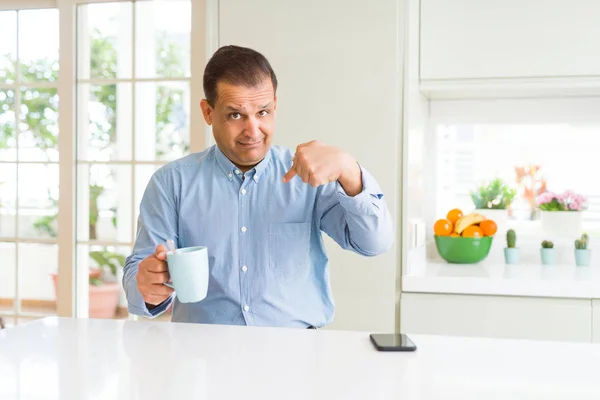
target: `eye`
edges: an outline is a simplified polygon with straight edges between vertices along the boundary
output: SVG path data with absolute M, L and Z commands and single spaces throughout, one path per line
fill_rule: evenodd
M 241 118 L 241 114 L 236 112 L 229 114 L 229 119 L 236 120 L 240 119 Z
M 263 117 L 269 114 L 269 111 L 267 110 L 262 110 L 257 114 L 261 117 Z

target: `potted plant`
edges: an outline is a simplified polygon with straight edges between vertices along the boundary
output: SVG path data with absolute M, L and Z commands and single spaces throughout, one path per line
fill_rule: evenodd
M 521 166 L 515 166 L 516 181 L 522 198 L 526 201 L 530 208 L 529 219 L 534 220 L 538 219 L 539 210 L 536 206 L 535 201 L 538 196 L 546 191 L 547 181 L 543 175 L 540 165 L 523 165 Z
M 585 233 L 581 235 L 580 239 L 575 240 L 575 260 L 577 266 L 589 266 L 591 257 L 591 251 L 588 247 L 589 241 L 589 236 Z
M 541 243 L 541 247 L 540 251 L 541 255 L 541 260 L 543 265 L 552 265 L 556 263 L 557 254 L 556 256 L 556 250 L 552 241 L 545 240 Z
M 489 182 L 485 182 L 476 190 L 471 192 L 470 196 L 478 213 L 483 214 L 487 218 L 495 221 L 500 231 L 504 231 L 506 227 L 506 221 L 508 217 L 508 210 L 517 193 L 516 188 L 512 188 L 500 178 L 496 178 Z
M 560 194 L 548 191 L 537 197 L 536 201 L 536 205 L 541 211 L 541 217 L 542 229 L 546 234 L 556 236 L 573 236 L 577 235 L 581 232 L 582 218 L 582 213 L 587 207 L 587 198 L 580 194 L 568 190 Z
M 506 234 L 507 247 L 504 250 L 504 255 L 506 264 L 518 264 L 520 257 L 520 249 L 516 245 L 516 233 L 513 229 L 509 229 Z

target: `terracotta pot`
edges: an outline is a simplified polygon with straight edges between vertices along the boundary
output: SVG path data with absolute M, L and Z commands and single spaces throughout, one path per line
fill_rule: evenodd
M 89 318 L 113 318 L 115 315 L 119 301 L 121 287 L 119 283 L 115 282 L 116 283 L 104 283 L 99 286 L 89 285 Z M 56 296 L 57 293 L 57 274 L 53 272 L 52 277 Z M 100 274 L 95 271 L 90 271 L 90 277 L 94 277 L 99 278 Z
M 114 318 L 119 301 L 120 288 L 120 284 L 115 282 L 116 283 L 105 283 L 99 286 L 90 285 L 89 292 L 89 318 Z

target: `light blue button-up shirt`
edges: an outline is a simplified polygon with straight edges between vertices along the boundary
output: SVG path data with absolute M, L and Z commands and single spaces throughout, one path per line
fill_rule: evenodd
M 331 292 L 329 266 L 322 236 L 323 231 L 342 247 L 366 256 L 374 256 L 389 250 L 393 242 L 394 228 L 384 197 L 374 178 L 361 166 L 363 191 L 354 197 L 347 196 L 340 184 L 334 182 L 314 188 L 297 177 L 287 184 L 281 180 L 291 166 L 293 154 L 287 149 L 273 145 L 264 160 L 244 175 L 215 145 L 202 152 L 190 155 L 161 167 L 152 177 L 141 201 L 136 241 L 132 253 L 126 260 L 123 281 L 130 313 L 148 317 L 160 316 L 174 300 L 172 321 L 183 322 L 294 327 L 323 326 L 331 322 L 334 315 L 334 303 Z M 167 239 L 173 239 L 178 247 L 207 246 L 209 255 L 209 284 L 207 297 L 198 303 L 180 303 L 174 294 L 159 306 L 149 311 L 137 287 L 136 276 L 139 262 L 154 252 L 157 245 L 166 243 Z

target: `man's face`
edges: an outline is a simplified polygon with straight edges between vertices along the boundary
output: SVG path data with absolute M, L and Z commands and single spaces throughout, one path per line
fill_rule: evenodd
M 270 79 L 265 79 L 262 83 L 254 87 L 236 86 L 223 82 L 217 82 L 217 97 L 213 109 L 206 100 L 202 100 L 201 107 L 207 124 L 212 125 L 215 141 L 223 153 L 239 168 L 245 171 L 251 169 L 263 159 L 269 150 L 275 125 L 276 96 Z

